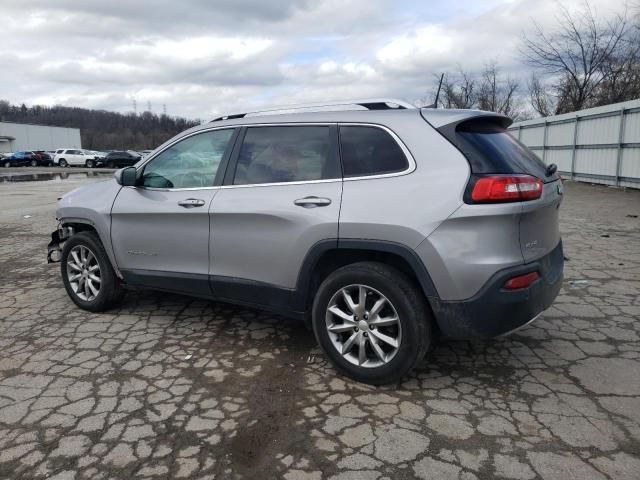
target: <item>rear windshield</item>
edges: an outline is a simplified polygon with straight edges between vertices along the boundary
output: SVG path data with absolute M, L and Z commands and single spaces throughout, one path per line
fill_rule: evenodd
M 554 180 L 556 176 L 547 176 L 547 166 L 529 149 L 508 133 L 506 129 L 488 119 L 478 119 L 464 122 L 458 125 L 441 127 L 441 132 L 467 157 L 473 174 L 528 174 L 539 178 L 546 182 Z

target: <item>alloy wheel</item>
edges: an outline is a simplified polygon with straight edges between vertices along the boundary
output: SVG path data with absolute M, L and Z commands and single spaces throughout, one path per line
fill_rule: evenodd
M 357 284 L 344 287 L 337 291 L 330 300 L 327 307 L 325 321 L 328 334 L 332 344 L 344 359 L 357 366 L 368 368 L 374 368 L 379 367 L 391 361 L 397 353 L 400 347 L 402 339 L 402 330 L 400 320 L 397 312 L 390 300 L 377 290 L 366 285 Z
M 77 245 L 71 249 L 67 258 L 67 263 L 66 270 L 69 283 L 73 291 L 81 300 L 88 301 L 94 300 L 99 295 L 101 284 L 101 276 L 100 267 L 97 259 L 93 252 L 87 247 L 83 245 Z

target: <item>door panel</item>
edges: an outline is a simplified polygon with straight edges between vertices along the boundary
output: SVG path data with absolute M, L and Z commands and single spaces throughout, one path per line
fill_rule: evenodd
M 82 154 L 78 153 L 78 151 L 72 155 L 72 162 L 69 162 L 75 165 L 84 165 L 84 158 Z
M 209 264 L 210 206 L 220 187 L 214 186 L 220 165 L 226 162 L 231 151 L 234 129 L 216 129 L 191 135 L 171 145 L 138 169 L 138 187 L 122 187 L 113 205 L 111 235 L 116 260 L 121 271 L 136 283 L 199 294 L 211 294 L 208 282 Z
M 112 224 L 111 235 L 116 260 L 120 270 L 143 270 L 208 275 L 209 214 L 207 209 L 218 190 L 213 188 L 197 190 L 173 191 L 154 190 L 134 187 L 125 187 L 119 192 L 112 209 Z M 203 206 L 186 207 L 179 204 L 189 199 L 202 200 Z
M 337 238 L 342 186 L 342 180 L 324 182 L 294 184 L 241 186 L 221 188 L 211 206 L 212 229 L 210 274 L 215 277 L 222 276 L 261 282 L 289 289 L 295 288 L 299 270 L 306 255 L 313 245 L 321 240 Z M 318 197 L 317 205 L 311 205 L 309 197 Z

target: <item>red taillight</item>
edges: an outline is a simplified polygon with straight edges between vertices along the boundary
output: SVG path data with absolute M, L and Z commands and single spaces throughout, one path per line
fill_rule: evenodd
M 542 192 L 543 184 L 541 180 L 535 177 L 526 175 L 514 176 L 489 176 L 479 177 L 473 187 L 471 194 L 471 200 L 478 203 L 495 202 L 513 202 L 529 200 L 540 198 Z
M 504 288 L 511 290 L 525 288 L 532 284 L 536 280 L 540 277 L 539 273 L 537 271 L 513 277 L 505 282 Z

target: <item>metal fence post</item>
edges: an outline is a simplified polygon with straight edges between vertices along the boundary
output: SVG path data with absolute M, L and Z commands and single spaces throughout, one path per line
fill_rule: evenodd
M 543 157 L 542 159 L 546 166 L 547 162 L 546 160 L 547 156 L 547 147 L 548 127 L 548 123 L 546 119 L 545 119 L 544 123 L 543 144 Z
M 575 164 L 576 158 L 577 142 L 578 124 L 579 120 L 579 116 L 577 114 L 574 121 L 573 139 L 572 144 L 571 172 L 570 170 L 571 179 L 574 180 L 575 178 Z
M 518 141 L 521 141 L 522 127 L 521 123 L 518 127 Z
M 617 153 L 616 166 L 616 172 L 615 185 L 619 186 L 620 182 L 621 170 L 621 166 L 623 147 L 624 136 L 625 126 L 625 109 L 623 104 L 620 110 L 620 117 L 618 137 Z

